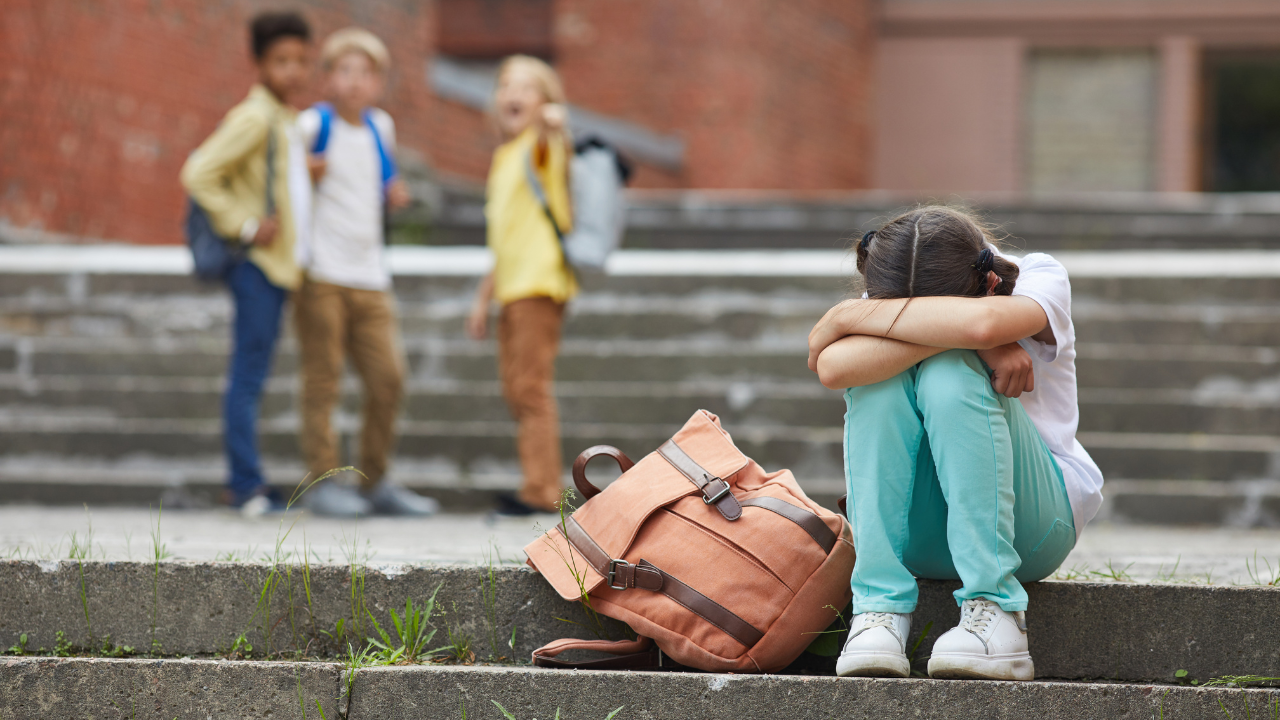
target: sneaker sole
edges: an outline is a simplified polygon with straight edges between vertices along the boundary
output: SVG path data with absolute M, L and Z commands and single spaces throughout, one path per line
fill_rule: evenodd
M 837 675 L 841 677 L 887 677 L 906 678 L 910 676 L 910 664 L 905 656 L 892 653 L 857 653 L 855 654 L 842 654 L 837 661 Z
M 928 673 L 931 678 L 944 679 L 975 679 L 1021 681 L 1030 681 L 1034 679 L 1034 666 L 1029 653 L 1022 653 L 991 657 L 966 654 L 956 654 L 944 653 L 932 655 L 928 664 Z

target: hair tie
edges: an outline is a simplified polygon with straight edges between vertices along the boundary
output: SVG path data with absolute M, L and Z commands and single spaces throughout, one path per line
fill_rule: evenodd
M 868 249 L 870 242 L 874 237 L 877 231 L 872 230 L 863 235 L 859 244 L 859 249 L 865 251 Z
M 994 269 L 994 254 L 990 248 L 984 247 L 980 252 L 976 261 L 973 266 L 979 275 L 984 277 Z

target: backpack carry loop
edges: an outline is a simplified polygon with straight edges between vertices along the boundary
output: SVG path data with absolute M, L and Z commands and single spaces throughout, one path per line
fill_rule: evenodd
M 572 473 L 575 485 L 585 501 L 600 493 L 600 489 L 596 487 L 586 478 L 585 471 L 589 461 L 600 455 L 606 455 L 614 459 L 618 464 L 622 472 L 630 470 L 635 464 L 621 451 L 615 447 L 604 445 L 597 445 L 585 450 L 575 459 L 572 469 Z

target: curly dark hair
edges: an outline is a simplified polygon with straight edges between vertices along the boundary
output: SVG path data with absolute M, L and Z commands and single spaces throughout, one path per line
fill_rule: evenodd
M 285 12 L 266 12 L 256 15 L 249 24 L 251 49 L 254 57 L 260 60 L 272 44 L 281 39 L 290 37 L 299 39 L 305 42 L 311 40 L 311 29 L 306 20 L 297 12 L 289 11 Z

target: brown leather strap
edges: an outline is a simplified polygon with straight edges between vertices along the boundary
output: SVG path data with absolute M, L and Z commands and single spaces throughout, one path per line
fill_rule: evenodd
M 656 669 L 664 667 L 663 655 L 650 638 L 639 637 L 635 640 L 613 641 L 566 639 L 557 640 L 533 651 L 532 656 L 533 664 L 540 667 L 594 669 Z M 576 661 L 566 661 L 555 659 L 560 653 L 571 650 L 589 650 L 613 654 L 615 657 L 592 660 Z M 675 666 L 669 660 L 667 666 Z
M 575 460 L 572 467 L 572 475 L 577 489 L 583 496 L 584 501 L 590 499 L 602 491 L 590 483 L 585 474 L 588 462 L 599 455 L 605 455 L 613 458 L 624 473 L 635 465 L 623 452 L 614 447 L 605 445 L 597 445 L 589 448 L 581 453 Z
M 639 569 L 651 569 L 660 573 L 664 581 L 661 592 L 665 595 L 719 628 L 749 649 L 763 638 L 763 634 L 738 616 L 676 578 L 660 570 L 647 561 L 642 559 L 636 564 Z
M 558 527 L 570 543 L 592 566 L 598 573 L 604 577 L 611 588 L 621 590 L 637 587 L 653 591 L 660 591 L 664 583 L 660 574 L 654 570 L 640 568 L 623 560 L 611 558 L 585 531 L 571 515 L 563 525 Z
M 732 494 L 730 486 L 727 481 L 714 476 L 699 465 L 672 440 L 668 440 L 658 449 L 658 453 L 683 474 L 702 491 L 704 504 L 713 504 L 727 520 L 736 521 L 741 517 L 741 507 L 736 497 Z
M 637 588 L 660 592 L 719 628 L 750 649 L 763 637 L 762 633 L 732 612 L 645 560 L 632 564 L 622 560 L 610 558 L 573 518 L 569 516 L 560 528 L 568 541 L 606 580 L 614 590 Z
M 810 511 L 773 497 L 756 497 L 741 502 L 742 507 L 759 507 L 773 512 L 794 522 L 807 532 L 824 550 L 829 555 L 836 543 L 836 536 L 818 516 Z

